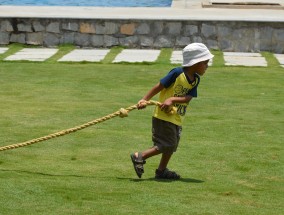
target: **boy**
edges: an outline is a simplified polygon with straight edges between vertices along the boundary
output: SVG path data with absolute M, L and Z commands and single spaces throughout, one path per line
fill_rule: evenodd
M 140 179 L 144 171 L 143 164 L 145 164 L 147 159 L 158 154 L 162 154 L 159 166 L 155 173 L 155 179 L 165 179 L 176 180 L 180 179 L 180 175 L 173 171 L 170 171 L 167 167 L 169 161 L 172 155 L 177 149 L 182 129 L 182 124 L 188 103 L 190 102 L 193 97 L 197 97 L 197 89 L 201 76 L 203 75 L 208 67 L 208 61 L 214 57 L 203 43 L 193 43 L 186 46 L 183 50 L 183 62 L 182 67 L 174 68 L 151 89 L 137 104 L 138 109 L 142 109 L 146 107 L 145 101 L 147 101 L 160 92 L 159 98 L 160 106 L 155 108 L 154 114 L 152 120 L 152 138 L 154 146 L 142 152 L 138 152 L 131 154 L 131 159 L 133 163 L 136 174 Z M 177 108 L 177 113 L 170 115 L 168 113 L 173 105 Z

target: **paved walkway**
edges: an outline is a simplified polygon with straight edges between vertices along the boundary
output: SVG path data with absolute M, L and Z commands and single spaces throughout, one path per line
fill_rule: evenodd
M 267 63 L 266 58 L 262 57 L 260 53 L 251 53 L 229 52 L 223 52 L 224 56 L 225 66 L 254 66 L 267 67 Z M 115 57 L 113 63 L 126 62 L 132 63 L 139 62 L 155 62 L 158 58 L 161 50 L 139 49 L 125 49 Z M 75 49 L 58 60 L 58 62 L 99 62 L 103 60 L 108 53 L 109 53 L 110 49 Z M 54 48 L 24 48 L 19 51 L 9 56 L 4 59 L 6 61 L 19 61 L 23 60 L 30 61 L 44 61 L 48 59 L 57 53 L 58 49 Z M 172 52 L 170 60 L 172 64 L 182 64 L 182 51 L 176 51 L 176 50 Z M 273 54 L 279 62 L 282 67 L 284 67 L 284 54 Z M 5 53 L 9 48 L 0 48 L 0 55 Z M 209 63 L 209 65 L 212 65 L 212 59 Z

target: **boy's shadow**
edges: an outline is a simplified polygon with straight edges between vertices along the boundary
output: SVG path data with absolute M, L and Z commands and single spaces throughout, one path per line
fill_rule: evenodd
M 178 180 L 161 179 L 151 178 L 141 179 L 125 178 L 121 178 L 117 177 L 117 179 L 122 180 L 128 180 L 134 182 L 152 181 L 153 181 L 165 183 L 176 182 L 194 183 L 204 183 L 204 181 L 196 179 L 188 178 L 181 178 Z
M 149 181 L 153 181 L 165 183 L 176 182 L 195 183 L 203 183 L 204 181 L 196 179 L 188 178 L 182 178 L 178 180 L 159 179 L 151 178 L 140 179 L 136 178 L 127 178 L 115 177 L 119 180 L 128 180 L 133 182 L 137 182 Z M 0 169 L 0 171 L 7 172 L 14 172 L 31 174 L 47 176 L 64 177 L 71 177 L 93 178 L 97 178 L 94 176 L 74 175 L 68 175 L 52 174 L 40 172 L 36 172 L 21 170 L 16 170 Z

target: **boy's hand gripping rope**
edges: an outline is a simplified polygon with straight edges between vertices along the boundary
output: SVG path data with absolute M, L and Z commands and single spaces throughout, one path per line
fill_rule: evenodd
M 16 144 L 9 145 L 1 147 L 0 146 L 0 151 L 4 151 L 6 150 L 13 149 L 30 145 L 40 142 L 44 141 L 61 136 L 78 131 L 91 126 L 102 122 L 108 120 L 117 116 L 123 117 L 127 117 L 129 112 L 135 109 L 137 109 L 137 105 L 133 105 L 127 108 L 121 108 L 120 110 L 108 115 L 94 120 L 78 126 L 64 130 L 38 138 L 34 139 L 24 142 Z M 145 101 L 146 106 L 150 105 L 154 105 L 159 106 L 160 104 L 159 102 L 150 100 L 152 101 Z M 169 113 L 169 114 L 173 114 L 177 111 L 176 110 L 173 106 Z

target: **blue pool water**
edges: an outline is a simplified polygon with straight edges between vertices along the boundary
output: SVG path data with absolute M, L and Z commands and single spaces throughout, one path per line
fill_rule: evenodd
M 28 6 L 84 6 L 105 7 L 169 7 L 171 6 L 172 0 L 0 0 L 0 5 L 7 5 Z

